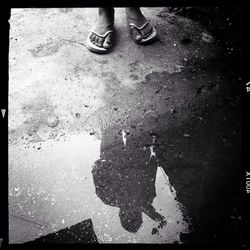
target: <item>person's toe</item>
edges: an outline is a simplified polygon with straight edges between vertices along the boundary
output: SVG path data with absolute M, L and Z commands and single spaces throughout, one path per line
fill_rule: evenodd
M 132 37 L 138 42 L 142 40 L 142 36 L 138 30 L 134 27 L 133 26 L 129 29 L 131 30 Z
M 98 40 L 98 46 L 101 47 L 103 46 L 104 38 L 99 37 Z
M 93 34 L 91 41 L 93 44 L 96 44 L 96 35 Z
M 151 26 L 150 24 L 146 26 L 145 29 L 144 29 L 141 31 L 142 35 L 143 38 L 147 38 L 152 32 L 153 26 L 152 28 L 152 24 Z
M 95 36 L 95 41 L 94 42 L 96 46 L 98 46 L 99 38 L 98 36 Z
M 103 43 L 103 47 L 107 49 L 111 47 L 112 45 L 112 33 L 109 33 L 106 37 Z
M 93 33 L 92 33 L 90 36 L 90 40 L 93 44 L 95 37 Z
M 148 36 L 152 34 L 153 30 L 153 26 L 151 25 L 147 25 L 149 26 L 147 32 L 147 34 Z
M 146 38 L 147 36 L 146 28 L 145 28 L 141 30 L 140 31 L 142 38 Z

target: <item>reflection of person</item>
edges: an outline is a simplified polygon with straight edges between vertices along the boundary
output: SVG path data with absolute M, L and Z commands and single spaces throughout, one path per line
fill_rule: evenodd
M 88 49 L 96 53 L 105 53 L 109 52 L 110 48 L 112 47 L 112 43 L 114 31 L 114 8 L 99 8 L 98 13 L 98 18 L 97 22 L 90 32 L 88 36 L 86 45 Z M 141 44 L 150 43 L 156 38 L 157 34 L 156 28 L 148 21 L 141 11 L 139 7 L 130 7 L 126 9 L 126 14 L 129 27 L 132 39 L 137 43 Z
M 128 231 L 134 233 L 138 231 L 142 224 L 142 211 L 151 218 L 159 223 L 159 228 L 166 224 L 165 218 L 155 211 L 155 209 L 152 205 L 154 198 L 156 197 L 155 184 L 157 165 L 154 157 L 150 158 L 148 152 L 142 150 L 138 150 L 138 145 L 131 143 L 127 143 L 125 151 L 122 140 L 114 140 L 116 136 L 112 136 L 112 130 L 103 132 L 101 147 L 101 158 L 95 162 L 92 171 L 97 196 L 107 205 L 118 207 L 120 208 L 119 215 L 122 227 Z M 110 146 L 110 141 L 114 141 L 115 145 Z M 148 165 L 144 164 L 148 161 Z

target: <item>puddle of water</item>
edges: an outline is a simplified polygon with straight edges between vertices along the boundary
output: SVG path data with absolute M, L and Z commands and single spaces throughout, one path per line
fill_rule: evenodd
M 75 224 L 86 219 L 89 219 L 91 215 L 91 210 L 88 210 L 88 204 L 90 204 L 95 194 L 95 190 L 91 172 L 94 161 L 100 157 L 100 141 L 87 133 L 82 133 L 63 140 L 57 141 L 49 140 L 41 144 L 40 151 L 32 147 L 28 148 L 23 145 L 18 146 L 9 145 L 9 163 L 12 167 L 9 170 L 9 194 L 22 190 L 22 195 L 9 195 L 9 202 L 10 211 L 17 216 L 21 215 L 28 220 L 35 221 L 49 226 L 42 232 L 42 236 Z M 31 232 L 30 227 L 30 223 L 26 223 L 19 227 L 20 220 L 11 218 L 11 222 L 9 232 L 10 243 L 20 243 L 34 239 L 41 236 L 41 232 L 34 230 Z M 43 193 L 33 192 L 29 190 L 41 190 L 45 191 Z M 17 227 L 19 232 L 15 231 Z
M 169 243 L 180 242 L 180 234 L 188 231 L 188 223 L 184 220 L 184 216 L 176 197 L 176 193 L 169 181 L 168 177 L 161 167 L 157 167 L 155 182 L 156 197 L 154 199 L 152 204 L 156 212 L 165 218 L 167 225 L 159 228 L 159 221 L 154 220 L 144 213 L 142 213 L 142 224 L 135 234 L 124 229 L 121 224 L 120 215 L 120 208 L 105 204 L 96 194 L 96 187 L 93 181 L 92 168 L 95 161 L 100 158 L 101 141 L 86 133 L 72 136 L 64 141 L 47 141 L 42 144 L 40 151 L 31 147 L 26 149 L 24 146 L 15 147 L 9 144 L 9 161 L 12 167 L 9 171 L 9 186 L 10 194 L 22 190 L 22 195 L 16 196 L 13 195 L 9 196 L 9 203 L 10 209 L 16 216 L 21 215 L 28 220 L 36 220 L 43 225 L 47 225 L 44 230 L 34 230 L 31 232 L 29 222 L 18 227 L 18 220 L 12 220 L 9 230 L 10 243 L 19 243 L 32 240 L 34 239 L 73 225 L 87 219 L 91 219 L 93 223 L 93 227 L 99 243 Z M 149 157 L 153 156 L 157 158 L 157 156 L 153 150 L 155 145 L 151 145 Z M 123 144 L 126 146 L 126 136 L 124 131 L 122 131 Z M 110 159 L 100 159 L 101 164 L 107 164 Z M 41 194 L 28 191 L 33 190 L 44 190 Z M 125 159 L 118 158 L 119 164 Z M 22 210 L 17 206 L 22 205 Z M 17 227 L 19 232 L 14 231 Z M 153 144 L 155 143 L 155 138 L 153 138 Z

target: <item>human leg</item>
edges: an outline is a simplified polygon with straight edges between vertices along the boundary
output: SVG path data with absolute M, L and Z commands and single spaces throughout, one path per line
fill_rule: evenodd
M 127 7 L 126 10 L 126 14 L 128 22 L 130 29 L 131 35 L 134 41 L 140 43 L 149 42 L 156 38 L 156 32 L 157 34 L 155 27 L 151 24 L 150 23 L 145 16 L 144 16 L 139 7 Z
M 113 28 L 114 24 L 114 8 L 99 8 L 98 11 L 98 18 L 96 23 L 94 26 L 91 30 L 87 40 L 87 47 L 91 50 L 98 53 L 98 52 L 102 53 L 108 52 L 112 45 Z

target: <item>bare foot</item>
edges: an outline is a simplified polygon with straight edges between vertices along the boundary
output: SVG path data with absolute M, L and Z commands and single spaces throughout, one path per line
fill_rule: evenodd
M 105 35 L 106 32 L 110 30 L 113 30 L 114 22 L 114 9 L 112 8 L 99 8 L 98 13 L 98 15 L 99 13 L 97 22 L 95 25 L 92 29 L 93 32 L 91 33 L 90 37 L 90 41 L 94 44 L 99 47 L 102 47 L 107 49 L 111 47 L 112 45 L 112 33 L 107 34 L 107 36 L 105 37 L 98 36 L 98 34 L 103 35 L 101 36 Z
M 132 23 L 139 27 L 140 27 L 145 24 L 148 20 L 147 19 L 142 13 L 140 9 L 141 8 L 135 8 L 129 7 L 131 8 L 126 8 L 126 12 L 128 23 Z M 140 41 L 150 36 L 153 30 L 153 26 L 149 23 L 144 27 L 140 31 L 134 27 L 131 26 L 130 29 L 131 29 L 131 33 L 134 39 L 139 42 Z

